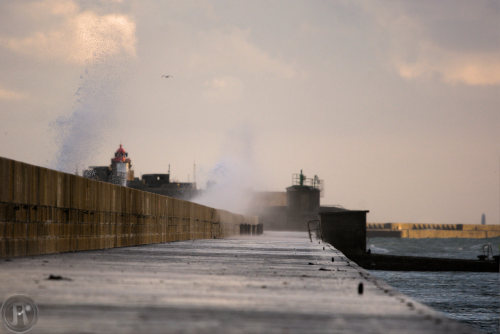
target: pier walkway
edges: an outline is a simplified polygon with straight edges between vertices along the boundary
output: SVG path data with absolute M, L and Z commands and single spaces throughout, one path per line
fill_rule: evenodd
M 30 333 L 287 333 L 475 333 L 472 328 L 452 320 L 396 291 L 347 259 L 330 245 L 310 240 L 306 233 L 278 232 L 267 232 L 261 236 L 239 236 L 226 239 L 197 240 L 100 250 L 48 255 L 0 260 L 0 300 L 18 292 L 30 296 L 39 307 L 38 321 Z M 8 331 L 0 325 L 0 333 Z

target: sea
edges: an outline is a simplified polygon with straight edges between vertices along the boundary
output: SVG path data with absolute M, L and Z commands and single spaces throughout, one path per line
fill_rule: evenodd
M 500 273 L 454 272 L 441 272 L 389 271 L 371 270 L 373 275 L 382 279 L 403 293 L 422 303 L 427 305 L 449 317 L 468 324 L 481 332 L 500 334 Z M 456 238 L 444 239 L 418 239 L 386 238 L 367 238 L 367 246 L 372 253 L 398 255 L 472 259 L 477 259 L 477 256 L 483 254 L 483 245 L 490 244 L 495 255 L 500 253 L 500 238 L 478 239 L 460 239 Z

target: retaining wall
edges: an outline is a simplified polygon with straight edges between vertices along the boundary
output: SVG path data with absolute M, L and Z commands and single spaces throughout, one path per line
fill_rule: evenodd
M 258 217 L 240 215 L 182 200 L 89 179 L 0 157 L 0 257 L 21 256 L 109 248 L 194 239 L 221 238 L 240 233 L 240 224 L 258 225 Z

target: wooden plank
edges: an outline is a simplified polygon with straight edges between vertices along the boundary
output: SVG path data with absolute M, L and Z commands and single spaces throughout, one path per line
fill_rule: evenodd
M 0 192 L 0 202 L 11 202 L 13 199 L 13 179 L 12 160 L 0 157 L 0 185 L 1 183 Z

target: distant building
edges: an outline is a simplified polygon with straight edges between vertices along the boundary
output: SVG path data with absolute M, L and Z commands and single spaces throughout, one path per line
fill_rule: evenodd
M 287 193 L 283 191 L 284 192 L 255 192 L 251 195 L 248 209 L 248 213 L 250 214 L 259 216 L 259 222 L 263 223 L 266 229 L 275 230 L 287 230 L 287 224 L 286 226 L 287 219 L 286 215 L 287 211 Z
M 286 206 L 287 200 L 286 192 L 270 192 L 267 191 L 263 192 L 254 192 L 250 200 L 249 206 L 251 210 L 258 210 L 263 207 L 282 207 Z
M 143 174 L 141 179 L 135 178 L 134 180 L 127 183 L 128 187 L 172 197 L 189 200 L 196 196 L 198 193 L 195 183 L 181 182 L 170 182 L 170 174 Z
M 286 192 L 267 192 L 255 193 L 250 206 L 250 213 L 255 214 L 259 216 L 259 221 L 263 222 L 266 230 L 294 230 L 303 231 L 307 230 L 307 222 L 311 220 L 319 219 L 320 203 L 320 199 L 323 188 L 323 182 L 317 176 L 309 179 L 301 172 L 300 174 L 294 174 L 292 180 L 292 186 L 286 188 Z
M 111 160 L 110 166 L 91 166 L 82 173 L 84 177 L 100 181 L 107 182 L 140 190 L 187 200 L 192 198 L 199 193 L 195 183 L 175 182 L 171 182 L 169 174 L 144 174 L 141 179 L 134 177 L 131 160 L 121 144 Z

